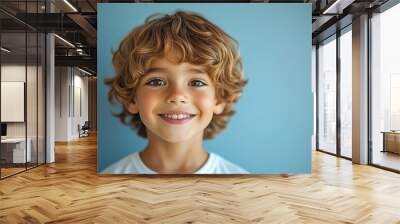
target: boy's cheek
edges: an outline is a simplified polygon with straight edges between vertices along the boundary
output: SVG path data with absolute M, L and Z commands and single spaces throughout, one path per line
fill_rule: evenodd
M 144 93 L 139 95 L 138 96 L 138 102 L 139 110 L 145 111 L 149 111 L 153 110 L 160 98 L 160 97 L 154 94 L 148 93 L 149 94 Z
M 207 96 L 202 96 L 197 98 L 197 104 L 200 110 L 207 111 L 211 111 L 211 114 L 216 103 L 216 101 L 213 97 Z

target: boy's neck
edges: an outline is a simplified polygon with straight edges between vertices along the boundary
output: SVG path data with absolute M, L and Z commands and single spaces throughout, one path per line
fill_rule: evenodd
M 208 152 L 203 148 L 202 144 L 203 138 L 202 134 L 194 137 L 186 142 L 172 143 L 165 141 L 149 132 L 148 135 L 148 144 L 144 150 L 140 154 L 141 159 L 145 165 L 154 171 L 161 174 L 174 173 L 190 174 L 195 172 L 203 166 L 208 161 Z

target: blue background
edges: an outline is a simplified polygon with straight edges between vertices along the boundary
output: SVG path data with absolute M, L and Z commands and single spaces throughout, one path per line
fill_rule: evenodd
M 264 4 L 260 3 L 210 4 L 199 3 L 177 4 L 144 3 L 140 4 L 98 4 L 98 50 L 97 54 L 98 80 L 97 109 L 98 113 L 97 168 L 99 172 L 112 163 L 133 152 L 143 149 L 147 140 L 136 135 L 136 131 L 120 123 L 119 119 L 111 115 L 111 111 L 120 112 L 120 106 L 111 106 L 107 100 L 108 87 L 104 83 L 104 78 L 114 76 L 111 50 L 116 49 L 125 35 L 136 26 L 141 25 L 148 16 L 157 12 L 170 13 L 180 9 L 198 12 L 223 29 L 239 42 L 244 68 L 245 76 L 249 81 L 236 107 L 236 112 L 225 130 L 214 139 L 204 142 L 206 150 L 215 152 L 252 173 L 259 174 L 292 173 L 311 173 L 311 140 L 313 124 L 313 101 L 311 89 L 311 4 Z

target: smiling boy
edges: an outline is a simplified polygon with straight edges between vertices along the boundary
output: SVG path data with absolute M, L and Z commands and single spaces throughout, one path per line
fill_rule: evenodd
M 155 15 L 148 18 L 143 25 L 137 27 L 128 34 L 120 44 L 118 49 L 113 55 L 113 64 L 116 72 L 116 76 L 105 81 L 110 86 L 109 97 L 110 102 L 116 101 L 123 105 L 123 111 L 117 115 L 123 123 L 137 129 L 139 135 L 148 139 L 148 144 L 142 151 L 133 153 L 123 158 L 105 169 L 102 173 L 126 174 L 130 173 L 159 174 L 237 174 L 248 173 L 244 169 L 226 160 L 217 154 L 208 152 L 203 146 L 203 139 L 210 139 L 225 128 L 230 118 L 234 114 L 233 108 L 234 104 L 238 99 L 246 82 L 243 77 L 243 72 L 237 44 L 230 36 L 217 26 L 198 14 L 192 12 L 178 11 L 171 15 Z

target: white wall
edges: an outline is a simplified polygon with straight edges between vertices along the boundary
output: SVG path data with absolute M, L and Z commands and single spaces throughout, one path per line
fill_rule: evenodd
M 56 67 L 56 77 L 55 108 L 55 120 L 56 126 L 55 141 L 67 141 L 79 138 L 78 128 L 78 124 L 83 125 L 88 119 L 88 77 L 75 68 L 69 67 Z
M 55 141 L 68 141 L 68 115 L 69 117 L 68 110 L 69 106 L 68 101 L 69 100 L 68 91 L 70 81 L 70 77 L 68 75 L 68 71 L 69 71 L 67 67 L 56 67 L 55 70 Z

